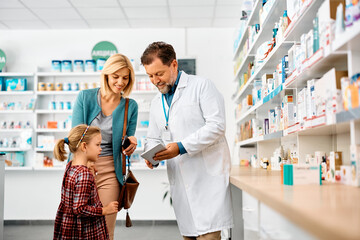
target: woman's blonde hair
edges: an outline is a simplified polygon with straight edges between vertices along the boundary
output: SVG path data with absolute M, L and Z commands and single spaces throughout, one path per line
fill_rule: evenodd
M 85 132 L 88 126 L 84 124 L 80 124 L 71 129 L 67 138 L 61 139 L 56 142 L 54 149 L 54 157 L 59 160 L 64 162 L 67 158 L 65 148 L 65 144 L 68 144 L 69 149 L 71 153 L 75 153 L 78 149 L 77 145 Z M 102 134 L 100 128 L 93 126 L 89 126 L 89 127 L 81 142 L 84 142 L 88 144 L 91 140 L 93 138 L 98 134 Z
M 108 95 L 111 90 L 108 83 L 108 75 L 112 74 L 116 72 L 121 69 L 125 68 L 129 69 L 130 73 L 129 74 L 129 81 L 126 87 L 124 88 L 123 95 L 125 97 L 129 96 L 133 88 L 133 86 L 135 82 L 135 75 L 133 67 L 130 61 L 125 55 L 121 54 L 115 54 L 110 57 L 107 60 L 104 65 L 101 76 L 101 94 L 104 96 Z

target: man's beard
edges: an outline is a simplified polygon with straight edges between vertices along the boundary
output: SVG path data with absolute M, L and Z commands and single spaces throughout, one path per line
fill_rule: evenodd
M 161 93 L 164 94 L 168 93 L 172 87 L 171 85 L 167 84 L 166 83 L 165 87 L 160 90 L 161 89 L 157 86 L 156 86 Z

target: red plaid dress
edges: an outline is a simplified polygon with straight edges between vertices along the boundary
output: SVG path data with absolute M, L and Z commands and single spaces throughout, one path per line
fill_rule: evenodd
M 102 216 L 102 204 L 100 201 L 97 191 L 94 178 L 88 168 L 84 166 L 71 166 L 71 162 L 68 162 L 63 179 L 62 188 L 61 201 L 56 216 L 53 239 L 109 239 L 109 236 L 104 216 Z

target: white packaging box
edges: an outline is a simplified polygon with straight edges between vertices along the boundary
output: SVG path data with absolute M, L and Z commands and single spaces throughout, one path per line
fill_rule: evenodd
M 304 88 L 300 91 L 299 91 L 297 99 L 297 122 L 301 123 L 302 125 L 305 121 L 305 119 L 307 116 L 306 108 L 307 102 L 306 98 L 307 94 L 307 88 Z
M 315 79 L 313 79 L 307 81 L 307 107 L 306 105 L 307 111 L 307 119 L 311 119 L 316 116 L 316 112 L 315 87 Z
M 319 185 L 320 183 L 320 166 L 312 166 L 308 164 L 293 164 L 293 185 L 298 185 L 315 184 Z
M 284 106 L 284 129 L 286 129 L 290 126 L 294 124 L 295 124 L 295 120 L 294 115 L 295 117 L 294 110 L 294 103 L 285 103 Z

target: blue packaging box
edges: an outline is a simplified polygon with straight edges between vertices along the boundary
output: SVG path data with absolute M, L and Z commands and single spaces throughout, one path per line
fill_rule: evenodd
M 103 68 L 106 61 L 105 59 L 97 59 L 96 63 L 96 67 L 97 71 L 102 71 Z
M 74 64 L 73 68 L 74 72 L 84 72 L 84 61 L 82 60 L 74 60 Z
M 6 91 L 26 91 L 27 89 L 27 79 L 23 78 L 25 79 L 6 79 L 5 81 Z
M 52 71 L 57 72 L 61 72 L 61 61 L 59 60 L 52 60 Z
M 96 70 L 96 64 L 94 60 L 86 60 L 85 63 L 85 71 L 88 72 L 95 72 Z
M 62 73 L 63 72 L 72 72 L 72 61 L 70 60 L 63 60 L 61 66 Z

